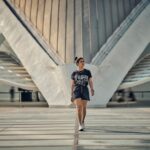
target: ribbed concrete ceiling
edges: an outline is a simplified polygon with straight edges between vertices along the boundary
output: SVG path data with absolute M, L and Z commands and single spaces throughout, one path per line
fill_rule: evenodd
M 53 46 L 54 50 L 59 54 L 64 61 L 68 63 L 73 62 L 75 56 L 84 56 L 87 62 L 90 62 L 91 60 L 100 48 L 106 41 L 107 39 L 120 24 L 137 4 L 141 1 L 139 0 L 11 0 L 12 3 L 25 15 L 26 19 L 32 23 L 32 24 L 44 38 L 47 43 Z

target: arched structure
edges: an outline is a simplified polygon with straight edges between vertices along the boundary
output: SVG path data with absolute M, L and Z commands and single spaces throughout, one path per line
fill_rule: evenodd
M 24 0 L 18 1 L 4 1 L 0 1 L 0 32 L 5 38 L 31 77 L 35 84 L 47 101 L 49 105 L 70 105 L 70 75 L 73 70 L 76 69 L 73 63 L 74 56 L 78 55 L 80 56 L 84 56 L 87 62 L 86 67 L 90 69 L 92 72 L 95 85 L 95 95 L 92 99 L 90 105 L 105 106 L 114 93 L 118 88 L 129 71 L 133 67 L 137 60 L 150 42 L 150 32 L 149 28 L 150 20 L 150 6 L 148 0 L 136 1 L 132 1 L 132 5 L 129 4 L 130 1 L 123 0 L 119 1 L 111 0 L 91 0 L 87 1 L 81 0 L 76 1 L 70 0 L 67 1 L 63 0 L 49 0 L 42 3 L 39 1 L 29 1 L 35 5 L 30 5 L 28 0 L 24 3 Z M 47 3 L 51 4 L 50 13 L 49 11 Z M 106 12 L 108 8 L 112 8 L 107 13 Z M 119 17 L 115 18 L 115 14 Z

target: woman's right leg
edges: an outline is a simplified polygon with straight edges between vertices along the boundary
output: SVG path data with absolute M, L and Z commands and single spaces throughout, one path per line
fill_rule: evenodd
M 79 97 L 79 99 L 75 99 L 74 102 L 74 103 L 76 106 L 76 110 L 78 117 L 78 121 L 81 126 L 82 122 L 82 116 L 83 118 L 82 113 L 82 101 Z
M 86 110 L 87 104 L 87 100 L 82 100 L 82 122 L 84 125 L 84 121 L 86 116 Z

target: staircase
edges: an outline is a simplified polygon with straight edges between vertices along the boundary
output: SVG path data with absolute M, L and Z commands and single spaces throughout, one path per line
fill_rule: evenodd
M 0 52 L 0 82 L 3 82 L 7 84 L 15 86 L 21 88 L 29 90 L 38 90 L 38 89 L 32 80 L 30 76 L 27 72 L 25 68 L 21 65 L 16 62 L 10 55 L 4 52 Z
M 123 82 L 120 86 L 119 88 L 123 88 L 123 89 L 139 85 L 150 81 L 150 55 L 145 56 L 138 64 L 137 64 L 131 69 L 123 81 Z

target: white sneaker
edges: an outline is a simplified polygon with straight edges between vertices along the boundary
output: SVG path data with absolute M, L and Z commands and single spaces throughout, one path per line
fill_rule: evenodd
M 79 124 L 79 131 L 83 131 L 83 126 Z
M 82 128 L 85 129 L 85 125 L 86 124 L 82 123 Z

